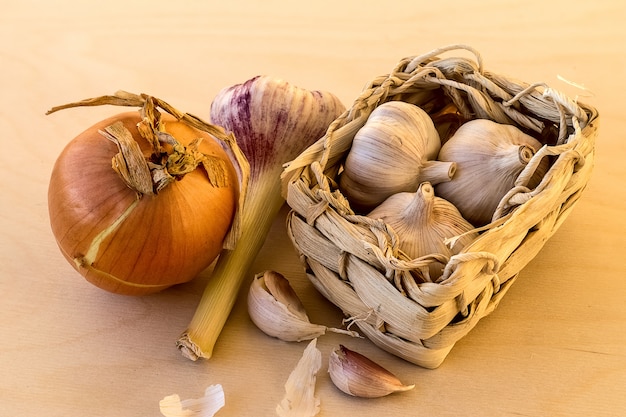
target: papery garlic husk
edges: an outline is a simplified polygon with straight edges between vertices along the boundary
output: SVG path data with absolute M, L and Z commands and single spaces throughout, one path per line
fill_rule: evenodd
M 454 204 L 462 214 L 464 218 L 477 227 L 483 226 L 491 222 L 497 206 L 506 193 L 510 191 L 519 175 L 534 155 L 544 145 L 536 139 L 524 133 L 515 126 L 501 124 L 485 119 L 476 119 L 463 124 L 449 140 L 441 148 L 438 159 L 442 161 L 453 161 L 458 165 L 454 178 L 446 183 L 436 184 L 435 189 L 436 194 Z M 544 158 L 538 166 L 528 185 L 532 190 L 546 173 L 549 161 Z
M 395 392 L 407 391 L 413 389 L 416 385 L 404 385 L 396 376 L 386 369 L 360 353 L 351 350 L 342 345 L 337 349 L 332 351 L 329 358 L 329 362 L 328 371 L 333 382 L 342 392 L 353 396 L 365 398 L 376 398 L 385 396 Z
M 255 325 L 266 334 L 284 341 L 295 342 L 313 339 L 323 335 L 328 331 L 347 334 L 358 338 L 358 333 L 351 331 L 325 327 L 327 326 L 311 323 L 302 303 L 286 278 L 278 272 L 269 270 L 256 275 L 250 287 L 247 300 L 249 316 Z
M 339 187 L 342 193 L 350 202 L 353 209 L 363 212 L 368 211 L 396 192 L 415 191 L 421 182 L 428 181 L 434 184 L 450 180 L 455 172 L 455 163 L 437 161 L 436 158 L 441 146 L 439 135 L 429 115 L 417 105 L 399 101 L 391 101 L 383 104 L 373 110 L 364 126 L 356 133 L 339 179 Z
M 221 384 L 215 384 L 206 388 L 204 396 L 197 399 L 189 399 L 181 400 L 178 394 L 174 394 L 164 397 L 159 403 L 161 413 L 166 417 L 186 417 L 190 416 L 211 417 L 215 415 L 225 404 L 225 398 L 223 389 Z
M 290 374 L 285 384 L 285 395 L 276 408 L 276 412 L 279 417 L 312 417 L 318 414 L 320 410 L 320 399 L 315 394 L 315 389 L 317 374 L 321 366 L 322 355 L 320 351 L 317 347 L 317 339 L 314 339 L 309 342 L 296 366 Z
M 473 226 L 464 218 L 453 204 L 435 195 L 435 190 L 430 182 L 423 182 L 415 193 L 398 193 L 391 196 L 368 214 L 370 218 L 382 220 L 398 234 L 400 248 L 411 258 L 418 258 L 433 254 L 441 254 L 448 257 L 458 253 L 478 236 Z M 429 269 L 430 280 L 434 281 L 442 274 L 444 265 L 434 262 Z M 450 247 L 445 241 L 458 237 Z

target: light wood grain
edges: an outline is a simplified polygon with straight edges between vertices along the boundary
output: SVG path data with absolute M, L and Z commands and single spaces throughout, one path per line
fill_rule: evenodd
M 222 383 L 227 403 L 217 416 L 272 416 L 283 395 L 283 385 L 306 345 L 270 340 L 250 323 L 244 306 L 245 287 L 210 361 L 193 363 L 183 358 L 173 344 L 191 317 L 210 270 L 191 283 L 146 298 L 115 297 L 88 284 L 63 260 L 50 231 L 47 212 L 47 182 L 53 163 L 64 145 L 84 128 L 117 111 L 111 108 L 75 109 L 44 117 L 50 106 L 124 89 L 158 96 L 187 111 L 206 117 L 211 99 L 220 89 L 258 74 L 276 75 L 304 87 L 331 90 L 349 105 L 367 81 L 390 70 L 400 58 L 454 43 L 467 43 L 481 51 L 487 68 L 530 82 L 544 81 L 599 108 L 601 119 L 595 171 L 585 193 L 567 221 L 522 273 L 497 309 L 456 345 L 442 366 L 435 370 L 421 369 L 385 353 L 363 340 L 348 340 L 342 335 L 326 335 L 318 341 L 324 359 L 317 386 L 323 416 L 514 416 L 621 416 L 626 414 L 626 264 L 626 196 L 624 158 L 623 95 L 626 90 L 626 5 L 610 0 L 574 3 L 565 1 L 394 2 L 326 1 L 303 3 L 280 1 L 176 2 L 132 1 L 84 2 L 69 0 L 50 2 L 32 0 L 2 4 L 0 22 L 0 252 L 0 416 L 159 416 L 158 400 L 174 392 L 185 398 L 199 397 L 209 384 Z M 341 342 L 392 369 L 404 382 L 417 384 L 415 390 L 372 401 L 347 397 L 334 388 L 325 370 L 329 351 Z M 257 272 L 271 267 L 290 277 L 313 321 L 341 327 L 341 314 L 310 287 L 285 232 L 283 210 L 253 268 Z M 559 80 L 557 76 L 585 85 L 584 91 Z

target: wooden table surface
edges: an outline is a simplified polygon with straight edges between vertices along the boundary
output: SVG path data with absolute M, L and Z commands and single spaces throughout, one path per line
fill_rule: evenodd
M 343 335 L 327 335 L 318 340 L 324 362 L 316 383 L 323 416 L 626 416 L 626 222 L 624 96 L 626 89 L 626 3 L 609 0 L 582 1 L 478 1 L 472 2 L 399 0 L 395 2 L 343 1 L 288 2 L 284 1 L 106 1 L 102 2 L 27 0 L 2 4 L 0 15 L 0 299 L 0 416 L 159 416 L 159 399 L 176 392 L 183 398 L 198 398 L 209 384 L 223 384 L 227 403 L 217 416 L 272 416 L 284 392 L 283 385 L 306 345 L 282 342 L 265 336 L 249 321 L 242 292 L 210 361 L 191 362 L 180 355 L 174 344 L 193 314 L 208 272 L 194 281 L 152 296 L 137 298 L 111 295 L 85 282 L 62 257 L 52 235 L 47 212 L 47 186 L 53 162 L 67 142 L 85 128 L 118 110 L 110 107 L 69 110 L 45 117 L 50 106 L 122 90 L 159 96 L 179 108 L 208 118 L 209 103 L 220 89 L 259 74 L 278 76 L 302 87 L 333 91 L 348 106 L 369 79 L 389 72 L 399 59 L 455 43 L 468 43 L 480 51 L 489 70 L 531 82 L 542 81 L 600 109 L 601 124 L 594 175 L 577 206 L 559 230 L 521 274 L 497 309 L 456 345 L 444 363 L 436 370 L 422 369 L 387 354 L 365 340 L 348 340 Z M 333 386 L 326 371 L 328 352 L 342 342 L 378 361 L 416 389 L 372 401 L 347 397 Z M 312 289 L 285 234 L 283 210 L 251 272 L 274 269 L 289 277 L 314 322 L 340 327 L 342 314 Z M 560 78 L 585 86 L 581 90 Z

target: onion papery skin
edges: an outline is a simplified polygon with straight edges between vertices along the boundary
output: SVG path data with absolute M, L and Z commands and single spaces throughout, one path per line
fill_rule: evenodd
M 226 153 L 214 138 L 168 116 L 164 116 L 166 130 L 183 145 L 202 135 L 199 152 L 217 157 L 225 161 L 227 180 L 226 186 L 218 187 L 211 185 L 204 169 L 200 167 L 164 188 L 157 194 L 138 197 L 136 192 L 128 187 L 112 168 L 112 158 L 119 151 L 116 145 L 98 132 L 117 121 L 122 121 L 148 157 L 151 152 L 148 142 L 140 136 L 136 126 L 140 119 L 139 113 L 131 112 L 117 115 L 96 124 L 79 135 L 68 144 L 57 159 L 51 174 L 48 195 L 49 215 L 53 234 L 61 251 L 70 264 L 92 284 L 113 293 L 128 295 L 143 295 L 157 292 L 173 285 L 188 282 L 209 266 L 221 251 L 224 238 L 228 232 L 236 209 L 238 194 L 238 183 L 236 171 Z M 91 265 L 81 261 L 97 236 L 126 214 L 124 220 L 102 240 Z

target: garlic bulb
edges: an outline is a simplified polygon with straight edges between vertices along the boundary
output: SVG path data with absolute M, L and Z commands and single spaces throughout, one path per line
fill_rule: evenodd
M 392 101 L 378 106 L 370 115 L 366 123 L 355 135 L 339 181 L 339 188 L 355 210 L 363 212 L 369 211 L 389 196 L 398 192 L 414 192 L 421 182 L 428 181 L 434 184 L 445 181 L 449 181 L 454 174 L 455 163 L 437 161 L 436 158 L 441 146 L 439 135 L 432 120 L 426 112 L 417 106 L 406 102 Z
M 518 176 L 542 145 L 539 141 L 513 126 L 501 124 L 485 119 L 476 119 L 463 124 L 449 140 L 441 148 L 438 159 L 442 161 L 456 161 L 457 171 L 452 181 L 436 185 L 435 190 L 437 195 L 453 203 L 468 221 L 478 227 L 490 223 L 497 206 L 506 193 L 513 187 Z M 549 162 L 545 158 L 539 165 L 529 185 L 532 189 L 537 184 L 546 172 Z
M 329 359 L 328 372 L 335 386 L 345 393 L 354 396 L 366 398 L 378 398 L 396 392 L 412 390 L 416 385 L 404 385 L 396 376 L 386 369 L 360 353 L 351 350 L 340 344 L 339 349 L 333 350 L 330 355 Z
M 268 233 L 285 200 L 281 192 L 281 176 L 283 165 L 293 159 L 324 135 L 328 127 L 346 108 L 333 93 L 302 88 L 283 80 L 269 76 L 256 76 L 242 83 L 222 89 L 216 96 L 211 104 L 210 114 L 212 122 L 234 135 L 236 142 L 249 164 L 249 180 L 240 196 L 239 210 L 235 214 L 235 224 L 239 233 L 230 233 L 234 241 L 227 240 L 232 245 L 221 252 L 196 310 L 187 328 L 177 341 L 177 346 L 183 355 L 189 359 L 210 358 L 218 338 L 235 303 L 237 296 L 250 268 L 266 239 Z
M 454 205 L 442 198 L 435 196 L 435 190 L 429 182 L 423 182 L 415 193 L 402 192 L 392 195 L 367 215 L 368 217 L 382 220 L 398 234 L 400 248 L 410 257 L 417 258 L 432 254 L 442 254 L 448 257 L 460 252 L 463 248 L 477 237 L 478 233 L 473 231 L 474 227 L 464 219 Z M 430 269 L 430 280 L 434 280 L 441 275 L 443 266 L 439 263 L 432 263 Z M 451 248 L 446 244 L 446 240 L 458 236 Z

